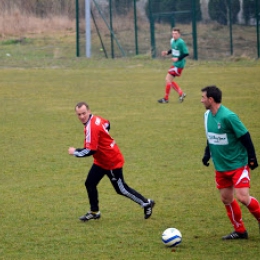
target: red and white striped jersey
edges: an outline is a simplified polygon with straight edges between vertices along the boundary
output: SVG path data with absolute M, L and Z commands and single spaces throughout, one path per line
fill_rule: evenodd
M 94 160 L 94 164 L 95 164 L 106 170 L 110 170 L 118 168 L 122 168 L 124 163 L 124 159 L 122 154 L 114 139 L 110 135 L 107 129 L 109 125 L 109 121 L 98 116 L 92 115 L 91 116 L 88 121 L 85 125 L 84 130 L 85 135 L 84 148 L 91 150 L 96 152 L 93 155 Z

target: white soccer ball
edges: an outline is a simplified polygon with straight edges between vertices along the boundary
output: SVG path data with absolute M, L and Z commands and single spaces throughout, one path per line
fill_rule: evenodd
M 162 234 L 162 241 L 166 246 L 171 247 L 172 247 L 176 246 L 182 242 L 182 235 L 180 231 L 178 229 L 174 228 L 167 228 Z

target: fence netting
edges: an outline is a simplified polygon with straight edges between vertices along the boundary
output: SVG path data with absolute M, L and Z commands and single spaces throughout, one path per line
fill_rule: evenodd
M 232 57 L 238 57 L 259 58 L 260 52 L 259 34 L 260 0 L 88 0 L 90 4 L 90 20 L 86 22 L 86 0 L 1 0 L 0 5 L 0 44 L 12 44 L 11 52 L 23 52 L 28 55 L 24 48 L 31 48 L 30 55 L 40 55 L 48 57 L 75 57 L 77 52 L 81 57 L 86 56 L 86 23 L 89 22 L 91 27 L 91 57 L 118 58 L 122 57 L 143 56 L 159 58 L 161 51 L 169 48 L 172 27 L 178 27 L 182 33 L 182 37 L 186 42 L 189 48 L 191 58 L 202 60 L 219 60 Z

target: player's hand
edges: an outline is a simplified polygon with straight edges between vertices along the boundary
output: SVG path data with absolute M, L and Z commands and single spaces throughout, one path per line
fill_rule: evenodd
M 173 62 L 177 62 L 179 59 L 177 57 L 173 57 L 172 60 Z
M 73 155 L 76 149 L 73 147 L 69 147 L 68 152 L 70 155 Z
M 208 161 L 210 160 L 211 156 L 208 144 L 207 145 L 205 148 L 204 157 L 203 155 L 202 162 L 203 164 L 208 167 L 209 165 Z
M 206 155 L 204 155 L 204 157 L 202 159 L 202 163 L 206 166 L 208 167 L 210 165 L 208 161 L 210 160 L 210 156 Z
M 110 124 L 109 120 L 106 124 L 105 122 L 105 127 L 108 132 L 110 129 Z
M 161 54 L 162 56 L 166 56 L 167 55 L 167 51 L 162 51 Z
M 248 164 L 250 169 L 253 170 L 258 167 L 258 163 L 256 157 L 252 158 L 249 158 L 248 160 Z

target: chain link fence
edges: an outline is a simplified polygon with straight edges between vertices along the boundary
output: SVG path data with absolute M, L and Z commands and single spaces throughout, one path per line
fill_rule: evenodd
M 208 0 L 204 1 L 194 0 L 164 1 L 160 0 L 132 1 L 120 1 L 120 6 L 117 1 L 103 1 L 93 0 L 91 5 L 92 21 L 92 35 L 93 39 L 92 46 L 92 56 L 118 57 L 140 55 L 149 55 L 155 58 L 159 57 L 161 50 L 169 47 L 169 41 L 171 37 L 171 31 L 172 27 L 177 27 L 181 29 L 183 38 L 187 43 L 189 47 L 191 55 L 194 59 L 212 59 L 217 60 L 232 57 L 238 57 L 259 58 L 259 20 L 260 0 L 245 1 L 235 0 Z M 81 24 L 81 55 L 84 55 L 85 40 L 84 29 L 85 20 Z
M 91 30 L 91 57 L 98 58 L 113 58 L 141 56 L 159 58 L 162 50 L 170 48 L 171 28 L 176 26 L 182 30 L 182 38 L 187 42 L 190 53 L 190 58 L 202 60 L 219 60 L 228 58 L 245 57 L 252 59 L 260 57 L 259 29 L 260 9 L 260 0 L 90 0 L 90 21 L 85 20 L 86 12 L 85 5 L 87 0 L 26 0 L 1 0 L 0 6 L 0 56 L 8 59 L 16 55 L 22 55 L 25 61 L 30 58 L 40 57 L 45 59 L 81 56 L 86 57 L 86 26 L 89 21 Z

